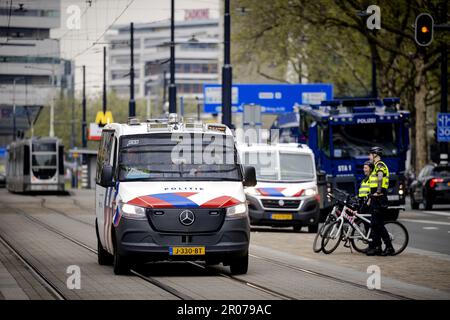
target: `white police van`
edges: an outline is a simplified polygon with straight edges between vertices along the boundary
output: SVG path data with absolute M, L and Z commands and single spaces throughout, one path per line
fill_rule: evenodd
M 96 228 L 98 240 L 98 263 L 103 265 L 112 263 L 116 274 L 125 274 L 134 263 L 169 260 L 200 260 L 210 264 L 222 263 L 230 266 L 232 274 L 243 274 L 247 272 L 250 231 L 248 212 L 244 190 L 244 186 L 256 185 L 255 168 L 243 167 L 240 163 L 233 136 L 229 128 L 220 124 L 205 124 L 193 122 L 178 122 L 176 114 L 170 114 L 168 119 L 154 119 L 141 123 L 136 119 L 132 119 L 126 124 L 110 123 L 103 128 L 98 153 L 96 185 Z
M 312 150 L 307 145 L 292 143 L 281 143 L 273 145 L 261 144 L 239 144 L 238 148 L 243 164 L 256 167 L 257 186 L 245 188 L 249 210 L 251 225 L 258 225 L 280 227 L 292 227 L 296 231 L 300 231 L 303 226 L 307 226 L 309 232 L 317 232 L 320 212 L 315 162 Z

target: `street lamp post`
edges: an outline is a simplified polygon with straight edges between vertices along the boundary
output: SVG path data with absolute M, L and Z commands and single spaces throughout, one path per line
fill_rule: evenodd
M 54 64 L 52 64 L 52 88 L 51 100 L 50 107 L 50 126 L 49 135 L 50 137 L 54 137 L 54 107 L 55 89 L 55 77 Z
M 441 65 L 440 63 L 441 71 L 441 75 L 440 79 L 441 85 L 441 94 L 440 113 L 447 113 L 448 107 L 448 73 L 447 50 L 447 43 L 443 41 L 440 46 L 441 56 Z M 443 25 L 447 22 L 448 2 L 443 0 L 442 4 L 441 13 L 441 21 Z M 448 154 L 449 150 L 448 149 L 448 142 L 440 142 L 440 154 Z
M 85 65 L 83 65 L 82 68 L 83 81 L 82 100 L 82 147 L 85 148 L 87 147 L 86 128 L 86 99 L 85 84 L 86 86 L 85 77 Z
M 17 77 L 13 78 L 13 141 L 17 140 L 16 139 L 17 134 L 16 133 L 17 129 L 16 120 L 16 95 L 15 97 L 16 89 L 16 83 L 18 80 L 27 79 L 24 77 Z
M 134 87 L 134 25 L 132 21 L 130 24 L 130 59 L 131 63 L 130 70 L 130 91 L 129 112 L 129 117 L 135 117 L 136 113 L 135 112 L 135 108 Z
M 170 73 L 169 96 L 169 113 L 177 113 L 177 93 L 175 81 L 175 44 L 174 33 L 175 25 L 174 27 L 175 11 L 174 9 L 175 5 L 175 1 L 171 0 L 171 32 L 170 55 Z
M 225 0 L 224 3 L 224 64 L 222 68 L 222 123 L 230 127 L 232 126 L 232 115 L 231 111 L 232 97 L 232 69 L 230 55 L 230 30 L 231 26 L 230 15 L 230 0 Z
M 106 46 L 104 46 L 103 49 L 103 95 L 102 110 L 104 115 L 106 112 L 107 106 L 106 108 L 107 103 L 106 88 Z

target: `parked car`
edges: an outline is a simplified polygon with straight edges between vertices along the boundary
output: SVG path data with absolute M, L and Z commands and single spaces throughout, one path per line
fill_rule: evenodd
M 431 210 L 434 204 L 450 204 L 450 165 L 445 165 L 427 164 L 420 172 L 416 180 L 411 183 L 410 190 L 411 209 L 418 209 L 420 204 L 423 203 L 425 210 Z

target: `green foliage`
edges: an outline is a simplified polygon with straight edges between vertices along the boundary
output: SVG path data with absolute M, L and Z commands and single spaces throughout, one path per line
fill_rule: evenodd
M 378 85 L 380 96 L 400 96 L 408 108 L 414 111 L 411 94 L 415 89 L 413 80 L 418 73 L 411 61 L 422 53 L 427 62 L 426 67 L 430 89 L 438 90 L 439 84 L 435 78 L 439 55 L 437 49 L 442 42 L 449 41 L 449 37 L 441 33 L 435 33 L 435 39 L 430 47 L 423 49 L 415 45 L 413 25 L 416 15 L 421 12 L 429 12 L 435 17 L 440 17 L 439 1 L 380 1 L 376 3 L 381 9 L 381 30 L 372 31 L 367 28 L 365 18 L 358 16 L 357 12 L 366 10 L 369 2 L 361 0 L 346 1 L 340 0 L 274 0 L 270 1 L 248 0 L 232 1 L 233 7 L 246 7 L 246 14 L 233 14 L 233 49 L 238 70 L 252 65 L 254 74 L 266 76 L 267 79 L 285 82 L 287 64 L 292 63 L 298 80 L 303 75 L 310 82 L 329 82 L 334 84 L 336 96 L 362 96 L 371 94 L 371 52 L 375 55 L 378 74 Z M 272 68 L 262 72 L 264 65 Z M 430 103 L 434 99 L 427 99 Z

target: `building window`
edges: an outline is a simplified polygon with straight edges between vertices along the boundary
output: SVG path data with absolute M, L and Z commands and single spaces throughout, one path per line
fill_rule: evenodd
M 177 84 L 177 90 L 179 93 L 186 94 L 193 93 L 198 94 L 202 93 L 202 84 L 194 83 L 180 83 L 182 84 Z
M 217 72 L 217 63 L 177 63 L 175 67 L 175 72 L 180 73 L 193 73 L 197 74 L 201 73 L 216 74 Z

